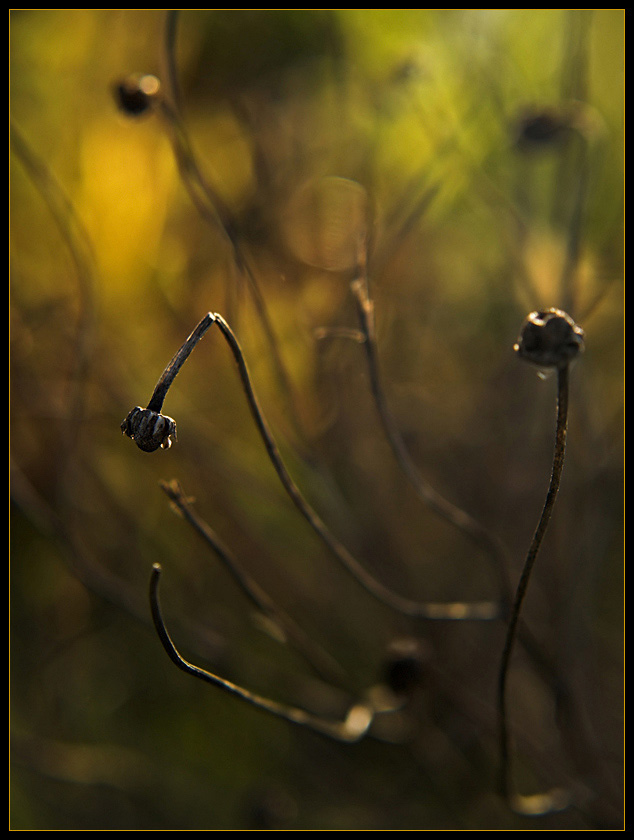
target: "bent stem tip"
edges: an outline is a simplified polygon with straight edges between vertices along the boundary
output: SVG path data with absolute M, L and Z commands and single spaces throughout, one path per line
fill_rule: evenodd
M 251 692 L 187 661 L 178 651 L 171 638 L 164 621 L 158 595 L 158 587 L 162 570 L 160 564 L 155 563 L 152 568 L 149 591 L 151 612 L 155 628 L 164 649 L 173 663 L 181 670 L 238 697 L 251 705 L 287 721 L 310 729 L 320 734 L 341 742 L 352 743 L 361 739 L 368 731 L 374 716 L 374 709 L 366 703 L 356 703 L 351 706 L 342 722 L 325 719 L 299 708 L 279 703 Z
M 153 452 L 159 448 L 169 449 L 176 438 L 176 424 L 172 417 L 160 413 L 168 391 L 181 368 L 197 344 L 218 317 L 212 313 L 207 313 L 202 319 L 173 357 L 159 378 L 147 408 L 137 406 L 131 410 L 121 424 L 121 431 L 133 440 L 142 451 Z

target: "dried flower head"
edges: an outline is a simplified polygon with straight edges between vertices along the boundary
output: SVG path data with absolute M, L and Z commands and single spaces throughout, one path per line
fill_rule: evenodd
M 428 664 L 431 656 L 430 651 L 421 641 L 411 638 L 394 640 L 389 647 L 384 665 L 384 682 L 394 694 L 401 695 L 410 694 L 423 683 L 428 670 Z
M 126 115 L 134 117 L 141 116 L 150 110 L 157 101 L 160 89 L 160 81 L 156 76 L 149 74 L 135 74 L 115 84 L 114 89 L 115 98 L 118 106 Z
M 559 368 L 565 366 L 583 350 L 585 334 L 582 328 L 578 326 L 570 316 L 562 310 L 551 308 L 546 310 L 531 312 L 525 320 L 514 348 L 521 358 L 543 368 L 552 367 Z
M 121 431 L 133 440 L 142 451 L 153 452 L 159 448 L 170 449 L 172 442 L 172 435 L 176 440 L 176 423 L 172 418 L 147 408 L 136 407 L 132 409 L 121 424 Z
M 571 113 L 560 108 L 549 107 L 527 108 L 518 118 L 514 127 L 516 149 L 523 152 L 539 150 L 558 146 L 568 138 L 574 124 Z

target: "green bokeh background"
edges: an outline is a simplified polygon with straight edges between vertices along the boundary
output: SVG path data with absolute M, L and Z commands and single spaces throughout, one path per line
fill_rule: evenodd
M 112 85 L 132 72 L 165 74 L 165 10 L 20 10 L 11 12 L 11 118 L 20 136 L 11 159 L 11 626 L 12 829 L 589 829 L 619 827 L 622 809 L 623 123 L 624 14 L 622 10 L 371 10 L 183 11 L 177 18 L 176 56 L 185 125 L 205 176 L 234 216 L 240 242 L 254 269 L 293 389 L 296 423 L 276 375 L 264 329 L 222 229 L 202 218 L 185 190 L 160 114 L 130 120 L 116 108 Z M 179 444 L 150 456 L 138 450 L 118 430 L 130 407 L 146 402 L 164 365 L 206 311 L 221 311 L 240 337 L 261 403 L 295 478 L 324 519 L 375 576 L 410 598 L 453 601 L 496 597 L 496 582 L 485 556 L 420 504 L 395 465 L 375 415 L 362 346 L 336 331 L 358 327 L 350 287 L 361 217 L 371 214 L 370 277 L 387 398 L 413 458 L 431 484 L 490 528 L 506 545 L 516 582 L 546 492 L 553 446 L 555 383 L 515 359 L 511 348 L 525 314 L 539 307 L 566 306 L 586 331 L 587 350 L 572 372 L 569 450 L 558 506 L 527 599 L 524 618 L 557 677 L 545 682 L 521 649 L 514 658 L 510 692 L 518 785 L 524 793 L 572 783 L 580 806 L 531 820 L 514 816 L 496 794 L 495 684 L 504 635 L 503 624 L 413 622 L 376 603 L 327 554 L 283 493 L 251 421 L 228 350 L 213 329 L 182 370 L 164 409 L 178 421 Z M 151 626 L 146 587 L 153 562 L 162 563 L 165 618 L 180 647 L 192 660 L 269 697 L 334 717 L 381 679 L 389 643 L 413 635 L 429 652 L 425 681 L 403 712 L 386 718 L 361 744 L 341 746 L 264 714 L 181 673 L 168 661 Z M 175 478 L 257 581 L 344 667 L 344 686 L 335 690 L 316 681 L 301 657 L 271 638 L 220 564 L 169 505 L 158 482 Z M 526 151 L 515 144 L 518 115 L 531 106 L 575 114 L 575 127 L 563 140 Z M 562 281 L 567 254 L 572 255 L 568 282 Z

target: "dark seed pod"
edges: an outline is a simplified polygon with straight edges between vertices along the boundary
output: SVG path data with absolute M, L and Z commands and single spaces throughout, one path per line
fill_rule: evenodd
M 395 695 L 405 695 L 409 694 L 422 684 L 426 673 L 429 656 L 429 652 L 421 642 L 412 638 L 405 638 L 394 641 L 389 648 L 384 666 L 383 681 Z
M 137 406 L 132 409 L 121 424 L 121 431 L 133 440 L 142 451 L 149 452 L 155 451 L 159 448 L 170 449 L 172 442 L 172 435 L 176 440 L 176 423 L 172 418 L 154 411 Z
M 554 108 L 543 107 L 545 108 L 527 110 L 518 118 L 514 127 L 515 143 L 518 150 L 523 151 L 537 150 L 555 146 L 563 142 L 568 136 L 573 125 L 569 114 Z
M 114 94 L 118 107 L 127 115 L 136 117 L 144 114 L 154 107 L 158 99 L 160 88 L 160 82 L 158 78 L 150 74 L 135 74 L 114 85 Z
M 541 367 L 564 367 L 583 350 L 585 334 L 582 328 L 578 326 L 570 316 L 562 310 L 551 308 L 546 310 L 533 312 L 526 318 L 514 348 L 521 358 Z

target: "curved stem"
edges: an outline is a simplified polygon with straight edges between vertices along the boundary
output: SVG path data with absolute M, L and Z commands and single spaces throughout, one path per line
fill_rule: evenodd
M 165 369 L 156 385 L 147 408 L 158 413 L 161 411 L 166 395 L 176 376 L 196 345 L 215 321 L 215 316 L 211 313 L 207 313 L 174 356 Z
M 290 475 L 259 406 L 239 343 L 229 326 L 220 315 L 215 314 L 216 321 L 234 356 L 253 418 L 263 440 L 270 459 L 289 497 L 316 533 L 346 569 L 367 591 L 379 600 L 397 611 L 413 617 L 450 620 L 467 619 L 493 619 L 499 617 L 499 606 L 491 602 L 422 603 L 405 598 L 395 593 L 374 578 L 330 531 L 306 500 Z
M 243 388 L 248 401 L 252 416 L 265 445 L 270 460 L 284 488 L 294 504 L 315 532 L 344 567 L 367 591 L 384 604 L 401 613 L 414 617 L 432 620 L 491 620 L 499 617 L 500 611 L 498 604 L 490 601 L 467 603 L 462 602 L 448 603 L 432 603 L 415 601 L 398 595 L 375 579 L 331 532 L 303 496 L 287 469 L 273 436 L 263 415 L 251 383 L 249 372 L 238 340 L 225 320 L 216 313 L 215 321 L 228 344 L 236 362 Z
M 381 379 L 374 320 L 374 301 L 369 297 L 367 280 L 363 277 L 350 284 L 357 306 L 358 316 L 364 338 L 363 342 L 366 353 L 371 388 L 378 414 L 388 442 L 400 467 L 421 501 L 446 521 L 460 531 L 491 558 L 499 583 L 503 601 L 509 600 L 510 585 L 508 580 L 505 550 L 498 539 L 469 514 L 446 499 L 427 482 L 413 462 L 389 408 Z
M 180 669 L 186 673 L 213 685 L 245 701 L 251 705 L 268 712 L 291 723 L 306 727 L 318 733 L 339 741 L 350 743 L 360 740 L 367 732 L 373 717 L 373 712 L 366 704 L 352 705 L 344 721 L 333 721 L 319 717 L 299 708 L 285 705 L 256 694 L 193 664 L 184 659 L 175 647 L 164 622 L 158 595 L 158 590 L 161 568 L 160 564 L 153 564 L 149 593 L 153 621 L 160 640 L 171 661 Z
M 158 414 L 170 385 L 197 343 L 213 323 L 217 324 L 234 357 L 253 419 L 265 445 L 270 460 L 284 488 L 294 504 L 322 541 L 344 567 L 367 591 L 384 604 L 405 615 L 430 620 L 492 620 L 501 617 L 500 604 L 491 601 L 438 603 L 415 601 L 396 594 L 373 577 L 331 532 L 304 497 L 288 471 L 259 405 L 239 342 L 224 318 L 217 313 L 207 313 L 172 359 L 161 376 L 146 410 L 134 409 L 141 414 L 156 412 L 153 421 L 166 419 L 175 427 L 174 420 Z M 127 430 L 128 436 L 136 437 Z
M 551 476 L 544 506 L 526 558 L 512 607 L 498 677 L 498 702 L 500 765 L 500 789 L 503 797 L 517 810 L 523 813 L 532 814 L 561 809 L 567 804 L 567 798 L 560 789 L 534 797 L 525 797 L 514 794 L 512 788 L 507 701 L 506 692 L 510 662 L 517 634 L 521 611 L 533 568 L 542 544 L 552 514 L 560 484 L 564 462 L 567 430 L 568 403 L 569 389 L 568 383 L 569 366 L 566 364 L 558 368 L 558 382 L 556 436 Z
M 204 221 L 223 234 L 230 246 L 235 266 L 242 277 L 246 279 L 246 284 L 270 350 L 276 377 L 287 404 L 296 433 L 301 441 L 303 435 L 293 388 L 287 369 L 282 358 L 264 296 L 240 241 L 236 218 L 218 192 L 204 175 L 198 163 L 182 118 L 182 103 L 175 54 L 178 19 L 178 10 L 169 10 L 166 18 L 165 41 L 165 60 L 169 91 L 172 97 L 172 104 L 166 98 L 161 101 L 160 110 L 169 130 L 173 149 L 181 179 L 194 205 Z
M 161 482 L 161 487 L 171 501 L 186 520 L 213 551 L 229 572 L 242 591 L 255 607 L 276 625 L 286 641 L 290 644 L 303 656 L 318 675 L 329 682 L 344 686 L 344 672 L 340 665 L 309 636 L 288 614 L 278 607 L 271 597 L 241 565 L 231 551 L 222 542 L 206 522 L 198 516 L 177 481 L 171 482 Z
M 176 112 L 180 114 L 182 100 L 179 81 L 176 66 L 176 41 L 177 35 L 179 14 L 180 10 L 174 9 L 169 9 L 166 14 L 165 25 L 164 55 L 165 61 L 165 71 L 168 89 L 168 93 L 174 105 Z

